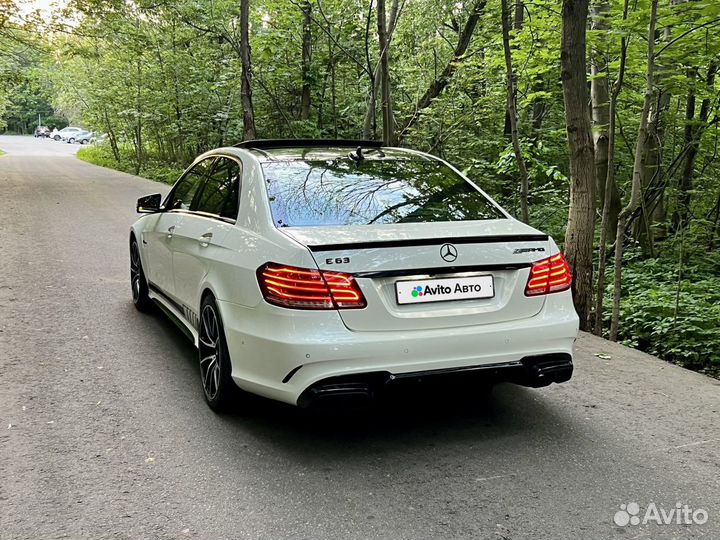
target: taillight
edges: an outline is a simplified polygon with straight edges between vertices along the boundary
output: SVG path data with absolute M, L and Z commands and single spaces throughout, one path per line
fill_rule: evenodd
M 570 288 L 572 282 L 572 278 L 569 266 L 562 253 L 559 253 L 551 257 L 534 262 L 531 268 L 525 291 L 525 296 L 543 295 L 566 290 Z
M 301 309 L 356 309 L 366 307 L 366 301 L 356 281 L 352 275 L 340 272 L 324 271 L 267 263 L 257 270 L 258 281 L 264 298 L 269 303 L 283 307 Z

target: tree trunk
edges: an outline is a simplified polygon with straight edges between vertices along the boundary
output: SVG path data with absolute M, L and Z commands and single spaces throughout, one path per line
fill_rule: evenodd
M 625 234 L 629 217 L 638 209 L 641 203 L 643 177 L 645 166 L 648 131 L 648 118 L 654 94 L 655 40 L 655 29 L 656 25 L 658 0 L 652 0 L 647 39 L 648 44 L 647 55 L 646 85 L 642 112 L 635 149 L 630 201 L 619 214 L 616 236 L 614 268 L 614 286 L 613 307 L 610 332 L 610 340 L 616 341 L 618 336 L 622 278 L 622 264 Z
M 102 109 L 105 122 L 106 129 L 108 134 L 108 138 L 114 158 L 118 164 L 121 160 L 121 157 L 116 137 L 115 132 L 110 122 L 106 107 Z
M 463 28 L 458 37 L 458 41 L 454 51 L 453 56 L 442 71 L 439 77 L 435 78 L 428 88 L 416 103 L 413 114 L 403 123 L 402 127 L 399 131 L 398 139 L 402 140 L 419 119 L 422 111 L 431 105 L 432 101 L 442 93 L 449 83 L 466 51 L 469 46 L 479 19 L 486 5 L 486 0 L 476 0 L 472 7 L 468 18 Z
M 642 177 L 640 215 L 633 227 L 633 236 L 640 246 L 643 254 L 650 257 L 654 257 L 654 234 L 653 229 L 655 212 L 648 202 L 656 198 L 654 192 L 657 188 L 658 182 L 661 174 L 662 154 L 664 143 L 664 127 L 662 123 L 662 113 L 670 104 L 670 94 L 660 89 L 659 94 L 651 108 L 648 123 L 648 133 L 644 152 L 646 156 L 645 165 Z
M 711 101 L 708 97 L 702 100 L 698 126 L 694 125 L 695 118 L 696 98 L 693 88 L 688 91 L 686 107 L 685 130 L 684 136 L 686 153 L 681 177 L 678 186 L 678 196 L 677 209 L 673 218 L 673 227 L 676 231 L 686 227 L 689 222 L 691 198 L 695 163 L 699 149 L 701 140 L 705 130 L 711 106 Z M 711 91 L 714 86 L 715 78 L 718 69 L 716 64 L 711 64 L 706 79 L 706 85 Z
M 589 0 L 563 0 L 562 14 L 561 74 L 570 156 L 570 207 L 565 242 L 565 253 L 573 275 L 573 293 L 575 307 L 580 319 L 580 329 L 588 330 L 592 296 L 593 248 L 595 200 L 595 170 L 593 140 L 588 104 L 589 100 L 586 65 L 586 28 Z
M 510 46 L 510 14 L 508 6 L 508 0 L 501 0 L 501 8 L 503 43 L 506 71 L 507 99 L 507 111 L 509 120 L 512 143 L 516 161 L 520 175 L 521 192 L 520 196 L 521 210 L 521 218 L 524 223 L 529 223 L 528 195 L 529 187 L 528 171 L 523 157 L 519 139 L 516 100 L 516 81 L 513 67 L 512 54 Z
M 332 41 L 328 40 L 328 53 L 330 65 L 331 104 L 333 132 L 333 137 L 337 139 L 338 133 L 337 104 L 336 66 L 336 59 L 334 53 Z
M 172 74 L 173 96 L 173 108 L 175 115 L 174 119 L 176 132 L 172 145 L 173 159 L 173 163 L 182 163 L 183 159 L 180 157 L 185 155 L 185 139 L 183 127 L 183 112 L 181 107 L 179 82 L 177 71 L 177 55 L 176 26 L 176 21 L 172 20 L 172 38 L 171 42 L 172 52 Z
M 311 94 L 312 82 L 310 72 L 311 66 L 312 44 L 312 6 L 310 0 L 304 0 L 301 7 L 303 15 L 302 30 L 302 86 L 301 97 L 300 120 L 308 120 L 310 116 Z
M 654 245 L 656 233 L 663 237 L 668 236 L 664 224 L 666 220 L 665 201 L 665 187 L 667 183 L 663 178 L 666 173 L 662 168 L 665 145 L 665 125 L 663 121 L 663 113 L 669 108 L 672 96 L 668 88 L 662 88 L 660 82 L 664 77 L 671 76 L 676 65 L 672 60 L 665 65 L 660 60 L 656 66 L 656 86 L 660 87 L 659 94 L 656 107 L 652 108 L 649 124 L 649 146 L 645 179 L 647 183 L 643 187 L 644 196 L 642 202 L 640 217 L 634 224 L 634 238 L 639 242 L 644 254 L 654 258 Z M 663 37 L 662 42 L 667 46 L 671 41 L 672 26 L 666 26 L 663 31 Z M 684 0 L 670 0 L 673 6 L 684 3 Z
M 602 213 L 597 286 L 594 331 L 597 336 L 602 336 L 603 326 L 603 308 L 605 288 L 605 273 L 607 258 L 607 244 L 616 235 L 618 211 L 613 210 L 613 204 L 620 205 L 620 199 L 615 180 L 615 152 L 617 101 L 624 82 L 627 54 L 627 39 L 623 36 L 621 40 L 621 55 L 617 78 L 614 84 L 610 97 L 608 117 L 609 122 L 606 173 L 606 179 L 603 187 L 604 191 Z M 623 22 L 627 19 L 628 14 L 629 0 L 624 0 L 623 15 Z M 613 189 L 617 197 L 617 202 L 613 203 Z
M 385 0 L 377 0 L 377 24 L 380 54 L 379 61 L 379 67 L 381 106 L 383 122 L 383 141 L 385 145 L 391 146 L 395 144 L 395 134 L 394 117 L 391 96 L 389 65 L 389 45 L 386 20 Z
M 539 141 L 541 137 L 541 131 L 542 125 L 546 112 L 546 104 L 545 97 L 541 99 L 535 99 L 532 105 L 532 109 L 531 113 L 532 117 L 531 124 L 533 133 L 536 140 Z M 546 89 L 543 80 L 537 80 L 532 87 L 532 92 L 540 92 Z
M 710 235 L 710 239 L 708 243 L 708 251 L 712 253 L 715 248 L 716 240 L 720 231 L 720 195 L 719 193 L 717 200 L 714 210 L 715 216 L 711 226 Z
M 375 139 L 377 128 L 377 98 L 379 91 L 379 78 L 378 74 L 380 66 L 379 61 L 373 69 L 371 58 L 371 53 L 370 32 L 372 16 L 374 4 L 374 0 L 370 0 L 365 25 L 365 34 L 364 39 L 366 63 L 365 71 L 369 79 L 369 89 L 370 93 L 368 106 L 363 128 L 363 139 Z
M 363 137 L 366 139 L 374 138 L 376 117 L 377 96 L 381 90 L 380 85 L 381 81 L 379 75 L 380 64 L 378 63 L 375 69 L 372 73 L 370 95 L 369 102 L 363 125 Z M 391 5 L 390 16 L 388 23 L 388 28 L 386 33 L 388 46 L 390 46 L 398 21 L 400 14 L 400 7 L 399 0 L 393 0 Z
M 594 133 L 596 179 L 596 191 L 600 212 L 604 210 L 605 186 L 608 176 L 610 109 L 610 97 L 608 71 L 607 50 L 600 45 L 592 50 L 591 71 L 592 75 L 591 89 L 592 114 Z M 609 5 L 608 0 L 600 0 L 592 11 L 592 29 L 598 32 L 602 32 L 602 37 L 598 40 L 599 44 L 605 44 L 610 37 L 608 20 L 609 16 Z M 609 217 L 612 234 L 608 240 L 613 241 L 617 218 L 621 204 L 619 194 L 613 178 L 610 188 L 610 212 Z
M 249 8 L 250 0 L 241 0 L 241 11 L 240 15 L 241 35 L 240 47 L 241 51 L 241 101 L 243 108 L 243 118 L 244 140 L 251 140 L 256 138 L 256 130 L 254 112 L 252 98 L 252 76 L 251 53 L 249 38 Z
M 135 175 L 139 174 L 142 168 L 143 160 L 143 145 L 144 143 L 142 135 L 142 106 L 141 93 L 142 87 L 141 83 L 142 79 L 142 67 L 139 54 L 136 61 L 137 80 L 136 87 L 136 104 L 135 141 L 136 156 L 135 171 Z
M 516 0 L 515 5 L 515 9 L 513 17 L 513 29 L 517 31 L 521 30 L 523 26 L 524 20 L 524 5 L 523 0 Z

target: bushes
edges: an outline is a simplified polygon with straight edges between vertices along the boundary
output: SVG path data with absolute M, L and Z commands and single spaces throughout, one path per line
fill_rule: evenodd
M 130 157 L 130 153 L 125 149 L 121 149 L 121 160 L 118 162 L 113 155 L 108 145 L 93 145 L 81 148 L 77 153 L 78 158 L 92 164 L 122 171 L 131 174 L 136 174 L 135 164 Z M 183 172 L 181 168 L 164 163 L 152 158 L 145 159 L 145 161 L 138 174 L 150 179 L 167 184 L 173 184 Z
M 720 255 L 708 253 L 696 263 L 684 266 L 682 279 L 678 280 L 678 261 L 670 258 L 646 259 L 641 261 L 635 253 L 630 253 L 623 274 L 623 294 L 620 317 L 620 339 L 626 344 L 659 356 L 664 359 L 694 369 L 710 368 L 717 369 L 720 365 L 720 274 L 717 270 L 720 266 Z M 610 306 L 612 302 L 612 285 L 606 291 L 606 305 Z M 605 317 L 609 321 L 609 309 Z

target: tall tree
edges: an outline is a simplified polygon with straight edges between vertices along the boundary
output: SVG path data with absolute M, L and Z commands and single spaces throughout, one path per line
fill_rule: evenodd
M 596 178 L 592 129 L 588 106 L 589 100 L 587 85 L 586 54 L 586 30 L 589 0 L 563 0 L 562 13 L 561 73 L 570 159 L 570 203 L 565 245 L 565 253 L 573 275 L 574 304 L 579 316 L 581 329 L 588 330 L 592 298 L 593 246 Z
M 616 133 L 617 102 L 624 83 L 628 48 L 627 39 L 624 34 L 621 38 L 620 60 L 617 77 L 614 82 L 610 96 L 608 112 L 607 161 L 605 168 L 606 179 L 603 187 L 604 191 L 602 211 L 598 271 L 594 329 L 595 334 L 601 336 L 603 327 L 603 309 L 605 289 L 605 272 L 607 257 L 607 243 L 615 236 L 617 225 L 617 213 L 612 206 L 619 203 L 615 178 L 615 155 Z M 629 4 L 629 0 L 624 0 L 623 11 L 623 21 L 627 20 Z M 616 193 L 617 203 L 613 203 L 613 189 Z
M 368 105 L 363 124 L 363 138 L 368 139 L 374 138 L 375 134 L 375 125 L 377 101 L 377 97 L 381 91 L 380 63 L 379 61 L 373 70 L 369 58 L 369 49 L 367 52 L 368 71 L 371 75 L 370 80 L 370 86 Z M 387 21 L 386 38 L 386 43 L 385 48 L 389 51 L 392 41 L 405 0 L 400 5 L 400 0 L 392 0 L 389 17 Z M 370 11 L 368 17 L 372 16 Z
M 243 122 L 244 140 L 251 140 L 256 138 L 256 131 L 255 118 L 252 95 L 252 71 L 251 52 L 249 36 L 250 0 L 241 0 L 240 24 L 241 28 L 240 50 L 241 60 L 241 97 L 243 109 Z
M 501 0 L 501 12 L 504 56 L 506 67 L 507 113 L 509 120 L 511 138 L 517 166 L 520 174 L 521 192 L 520 196 L 521 208 L 521 218 L 523 222 L 529 223 L 528 193 L 529 189 L 529 180 L 527 168 L 521 149 L 518 130 L 517 97 L 516 77 L 514 72 L 512 54 L 510 43 L 510 11 L 508 5 L 508 0 Z M 520 24 L 518 18 L 516 10 L 515 23 Z
M 304 0 L 301 5 L 302 15 L 302 84 L 301 97 L 300 120 L 308 120 L 310 116 L 311 97 L 312 85 L 311 75 L 312 39 L 312 5 L 310 0 Z
M 598 202 L 598 208 L 603 211 L 605 196 L 605 186 L 608 179 L 610 125 L 611 121 L 610 100 L 610 86 L 608 70 L 609 38 L 611 37 L 610 26 L 609 0 L 598 0 L 594 5 L 591 12 L 592 20 L 592 29 L 599 34 L 591 53 L 591 91 L 592 113 L 595 153 L 596 181 L 596 191 Z M 617 187 L 612 175 L 609 190 L 610 197 L 609 216 L 610 223 L 609 227 L 612 232 L 610 241 L 614 235 L 617 217 L 621 203 Z
M 388 29 L 386 19 L 386 11 L 385 0 L 377 0 L 377 25 L 380 54 L 379 59 L 379 71 L 381 95 L 381 106 L 383 122 L 383 144 L 391 146 L 395 144 L 395 123 L 391 95 L 389 64 L 389 41 L 387 33 Z
M 684 135 L 684 143 L 685 157 L 678 187 L 678 197 L 677 208 L 673 218 L 673 227 L 677 230 L 684 228 L 688 225 L 695 164 L 701 141 L 708 122 L 711 105 L 711 98 L 707 97 L 702 100 L 699 117 L 695 118 L 696 102 L 696 94 L 691 84 L 687 94 Z M 718 66 L 714 61 L 709 67 L 704 81 L 709 95 L 712 95 Z
M 625 236 L 629 218 L 641 205 L 643 196 L 642 192 L 643 178 L 645 167 L 648 132 L 648 119 L 652 102 L 654 96 L 655 46 L 658 0 L 651 0 L 650 15 L 647 38 L 647 55 L 646 80 L 642 110 L 635 147 L 630 198 L 628 203 L 619 214 L 616 236 L 614 268 L 614 284 L 613 307 L 610 332 L 610 340 L 616 341 L 618 337 L 622 279 L 622 265 Z

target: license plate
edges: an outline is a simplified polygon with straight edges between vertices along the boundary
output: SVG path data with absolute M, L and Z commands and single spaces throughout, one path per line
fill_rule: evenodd
M 396 282 L 396 295 L 398 304 L 408 304 L 473 299 L 490 298 L 494 297 L 494 287 L 493 276 L 489 275 L 468 277 L 401 281 Z

